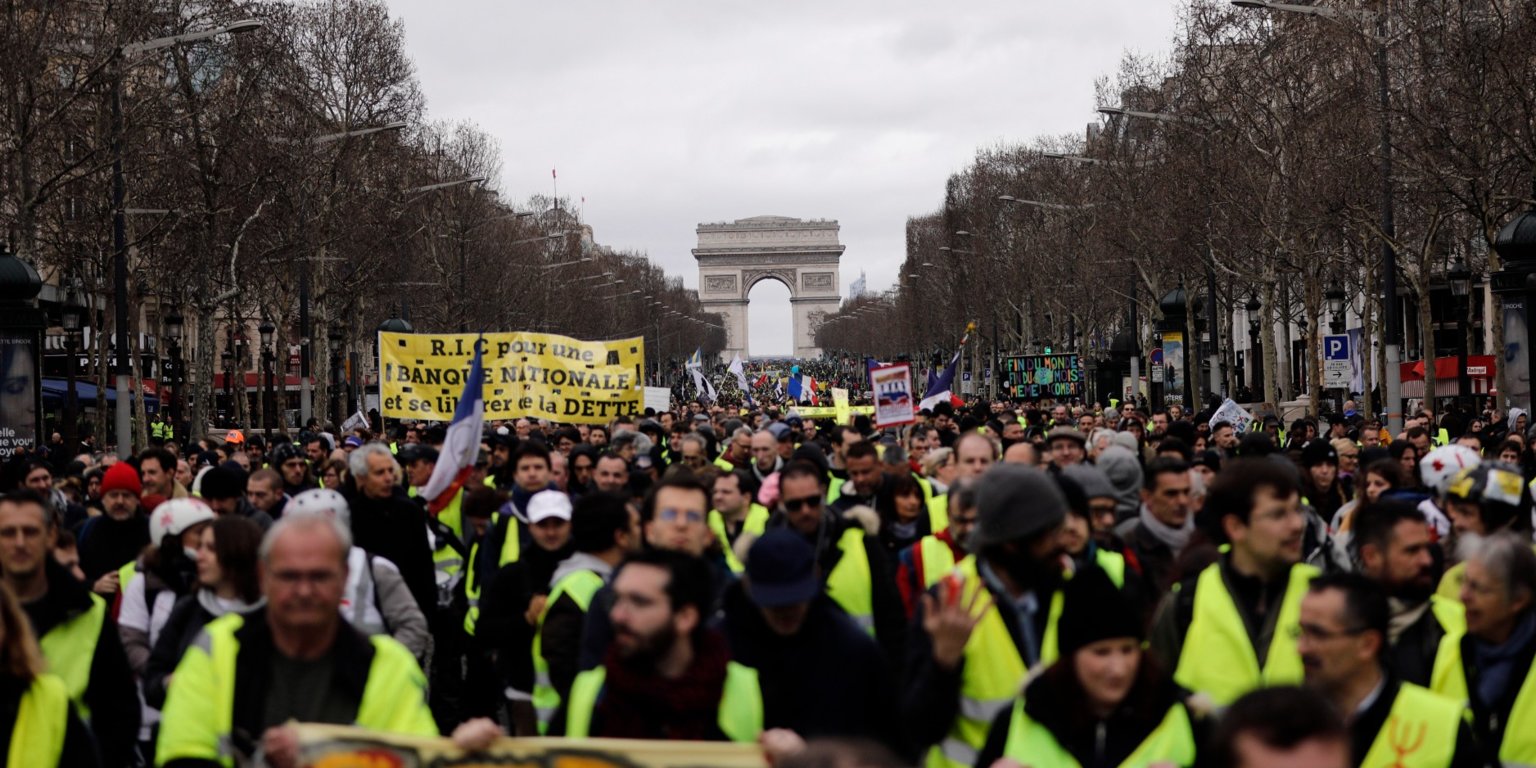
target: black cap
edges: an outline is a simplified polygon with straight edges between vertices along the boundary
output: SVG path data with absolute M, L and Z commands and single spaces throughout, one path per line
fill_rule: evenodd
M 1318 438 L 1306 444 L 1301 453 L 1301 466 L 1309 468 L 1324 463 L 1338 464 L 1338 456 L 1330 441 L 1324 438 Z
M 430 446 L 423 444 L 409 444 L 400 448 L 397 458 L 401 465 L 407 466 L 414 462 L 421 460 L 436 462 L 439 457 L 439 452 Z
M 245 496 L 248 474 L 234 462 L 227 462 L 210 469 L 203 475 L 199 487 L 200 496 L 205 499 L 222 499 L 237 498 Z
M 749 595 L 757 605 L 768 608 L 783 607 L 809 602 L 820 591 L 820 583 L 816 571 L 815 553 L 810 544 L 799 534 L 787 529 L 775 529 L 767 532 L 751 546 L 745 566 L 745 572 Z

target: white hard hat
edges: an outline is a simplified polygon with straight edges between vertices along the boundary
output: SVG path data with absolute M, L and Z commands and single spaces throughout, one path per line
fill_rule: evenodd
M 1453 444 L 1434 449 L 1420 459 L 1420 476 L 1425 485 L 1433 489 L 1437 495 L 1443 495 L 1446 491 L 1448 483 L 1463 470 L 1477 467 L 1481 460 L 1479 454 L 1471 448 L 1463 445 Z
M 350 507 L 344 496 L 336 490 L 322 488 L 313 488 L 302 492 L 291 498 L 283 509 L 286 514 L 323 513 L 333 517 L 343 526 L 350 526 Z
M 166 536 L 178 536 L 195 525 L 213 520 L 215 516 L 211 508 L 199 498 L 185 497 L 165 501 L 156 507 L 149 520 L 151 543 L 159 547 Z

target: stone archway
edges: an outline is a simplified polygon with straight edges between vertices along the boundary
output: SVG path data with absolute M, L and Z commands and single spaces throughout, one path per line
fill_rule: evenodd
M 827 315 L 836 312 L 840 304 L 839 260 L 845 248 L 838 241 L 839 225 L 835 220 L 803 220 L 786 217 L 761 216 L 724 223 L 700 224 L 697 229 L 698 245 L 692 252 L 699 265 L 699 294 L 704 310 L 722 315 L 726 333 L 725 358 L 735 353 L 748 358 L 747 329 L 748 296 L 754 284 L 768 278 L 784 283 L 790 289 L 793 321 L 793 355 L 802 358 L 815 358 L 822 352 L 815 342 L 815 332 Z

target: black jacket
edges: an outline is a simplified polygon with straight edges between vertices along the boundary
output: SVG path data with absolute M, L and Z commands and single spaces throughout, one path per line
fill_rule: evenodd
M 438 603 L 434 559 L 427 531 L 427 512 L 407 495 L 403 488 L 397 487 L 389 498 L 376 499 L 359 492 L 349 499 L 354 545 L 374 555 L 388 560 L 396 565 L 422 612 L 430 617 L 435 611 Z
M 270 684 L 271 659 L 275 651 L 264 608 L 247 614 L 243 624 L 234 634 L 240 648 L 235 663 L 231 736 L 236 755 L 253 756 L 264 732 L 263 723 Z M 336 635 L 333 651 L 334 664 L 331 685 L 332 690 L 355 706 L 360 705 L 376 651 L 372 643 L 364 636 L 344 623 Z M 201 760 L 181 759 L 168 762 L 164 768 L 212 768 L 216 763 Z
M 484 587 L 476 635 L 496 651 L 497 670 L 513 689 L 524 692 L 532 692 L 533 674 L 531 651 L 534 629 L 527 621 L 525 614 L 534 596 L 549 594 L 551 577 L 559 563 L 571 555 L 573 548 L 570 544 L 553 553 L 535 544 L 521 551 L 519 560 L 509 563 L 498 570 L 493 580 Z
M 131 765 L 141 716 L 136 684 L 114 620 L 108 615 L 103 622 L 90 668 L 88 684 L 81 701 L 91 711 L 91 722 L 105 767 Z M 45 567 L 49 590 L 43 597 L 24 606 L 36 636 L 41 637 L 57 626 L 89 609 L 91 605 L 90 589 L 51 558 L 46 558 Z
M 720 627 L 728 642 L 733 660 L 757 670 L 763 698 L 765 728 L 788 728 L 807 739 L 822 737 L 865 738 L 881 741 L 897 751 L 903 750 L 896 714 L 896 687 L 878 645 L 865 633 L 825 594 L 817 595 L 799 632 L 789 637 L 780 636 L 769 627 L 739 581 L 727 589 L 724 615 Z
M 79 559 L 81 568 L 88 582 L 92 583 L 103 575 L 135 560 L 149 542 L 148 519 L 139 513 L 128 519 L 120 521 L 103 515 L 87 519 L 77 531 Z

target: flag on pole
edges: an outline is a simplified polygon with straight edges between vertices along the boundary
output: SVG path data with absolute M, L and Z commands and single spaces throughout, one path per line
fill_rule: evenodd
M 694 382 L 699 398 L 713 402 L 718 397 L 716 392 L 702 371 L 702 349 L 697 347 L 695 353 L 687 360 L 686 367 Z
M 449 504 L 470 477 L 479 451 L 484 418 L 484 403 L 483 399 L 484 373 L 480 346 L 478 341 L 465 386 L 455 409 L 454 416 L 448 428 L 438 461 L 421 495 L 428 502 L 427 511 L 435 516 Z
M 931 373 L 923 400 L 919 404 L 919 410 L 931 409 L 940 402 L 948 400 L 955 405 L 963 405 L 963 400 L 954 395 L 952 391 L 958 367 L 958 363 L 971 332 L 974 328 L 974 323 L 968 325 L 957 349 L 946 367 L 936 374 Z
M 803 377 L 797 375 L 791 376 L 788 383 L 787 392 L 788 397 L 796 402 L 802 401 L 803 385 Z
M 735 376 L 738 386 L 744 396 L 749 407 L 755 407 L 752 400 L 750 389 L 739 353 L 735 353 L 727 371 Z

